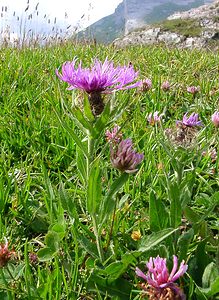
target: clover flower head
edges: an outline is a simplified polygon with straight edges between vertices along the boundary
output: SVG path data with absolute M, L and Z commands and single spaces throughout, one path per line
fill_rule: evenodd
M 12 257 L 13 256 L 15 255 L 15 251 L 13 250 L 10 251 L 8 248 L 8 243 L 7 240 L 4 244 L 0 244 L 0 267 L 2 267 L 6 266 L 8 262 Z
M 204 125 L 201 123 L 203 122 L 199 120 L 199 115 L 195 113 L 193 113 L 188 117 L 187 118 L 188 113 L 185 113 L 183 117 L 182 121 L 177 121 L 177 123 L 181 123 L 186 126 L 191 127 L 200 126 Z
M 123 172 L 129 173 L 133 173 L 137 171 L 137 167 L 142 161 L 145 155 L 135 152 L 133 149 L 132 139 L 127 139 L 126 140 L 122 140 L 120 143 L 113 147 L 111 144 L 110 152 L 111 162 L 113 166 Z
M 158 256 L 155 258 L 150 257 L 149 261 L 146 265 L 148 269 L 148 273 L 144 274 L 139 268 L 136 268 L 136 275 L 140 277 L 145 280 L 151 289 L 150 293 L 157 297 L 151 298 L 152 299 L 160 299 L 160 295 L 164 295 L 168 291 L 172 297 L 167 299 L 185 299 L 183 293 L 180 289 L 175 282 L 180 277 L 184 275 L 188 267 L 183 260 L 178 269 L 178 259 L 174 254 L 173 259 L 173 267 L 170 273 L 169 272 L 166 263 L 166 259 Z M 175 298 L 176 295 L 180 298 Z
M 112 130 L 113 131 L 106 130 L 106 133 L 105 133 L 107 141 L 111 143 L 113 143 L 118 144 L 122 139 L 122 133 L 120 131 L 120 126 L 116 125 L 115 126 Z
M 187 92 L 188 92 L 194 95 L 198 93 L 200 90 L 200 86 L 191 86 L 187 87 Z
M 158 111 L 153 112 L 155 113 L 149 113 L 148 117 L 147 118 L 148 121 L 150 125 L 154 125 L 161 122 L 162 116 L 164 115 L 160 114 L 160 116 Z
M 146 92 L 150 90 L 152 87 L 152 81 L 148 78 L 146 78 L 142 80 L 140 86 L 142 92 Z
M 215 126 L 216 127 L 218 128 L 219 126 L 219 112 L 217 111 L 215 111 L 211 117 L 212 122 Z
M 165 80 L 167 81 L 164 81 L 161 85 L 161 89 L 166 92 L 167 91 L 169 91 L 171 86 L 170 85 L 169 81 Z

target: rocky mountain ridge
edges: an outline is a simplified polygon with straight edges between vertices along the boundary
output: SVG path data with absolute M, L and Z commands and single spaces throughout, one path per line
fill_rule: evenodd
M 167 45 L 174 46 L 181 48 L 200 48 L 212 46 L 216 47 L 218 50 L 219 38 L 219 0 L 215 0 L 213 3 L 200 6 L 184 12 L 177 12 L 168 17 L 165 21 L 152 25 L 148 25 L 143 28 L 140 28 L 127 34 L 122 38 L 117 39 L 112 43 L 116 46 L 124 46 L 136 44 L 145 44 L 143 45 L 163 43 Z
M 165 19 L 172 14 L 177 11 L 185 11 L 198 6 L 208 3 L 212 2 L 214 0 L 123 0 L 118 6 L 113 14 L 107 16 L 96 22 L 79 34 L 80 37 L 90 38 L 94 38 L 98 42 L 102 42 L 109 43 L 118 37 L 123 36 L 133 30 L 147 24 L 151 24 Z

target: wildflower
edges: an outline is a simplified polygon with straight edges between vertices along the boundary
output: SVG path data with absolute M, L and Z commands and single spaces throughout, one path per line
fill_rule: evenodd
M 214 163 L 216 162 L 217 158 L 217 150 L 214 148 L 210 149 L 208 151 L 204 151 L 202 152 L 202 156 L 206 157 L 210 157 L 211 158 L 211 162 Z
M 188 267 L 183 260 L 180 265 L 177 271 L 178 265 L 178 259 L 174 254 L 173 259 L 173 267 L 170 273 L 169 272 L 166 263 L 166 259 L 158 256 L 155 258 L 150 257 L 149 261 L 146 265 L 148 269 L 148 273 L 144 274 L 139 268 L 136 268 L 136 275 L 144 279 L 147 283 L 148 288 L 145 289 L 150 297 L 149 299 L 159 300 L 157 299 L 172 299 L 170 300 L 179 299 L 185 299 L 185 296 L 182 291 L 175 282 L 178 278 L 184 275 Z M 169 298 L 165 298 L 168 294 Z
M 161 86 L 161 89 L 166 92 L 167 91 L 171 90 L 170 89 L 170 85 L 169 80 L 168 82 L 167 80 L 163 82 Z
M 133 173 L 137 171 L 137 167 L 141 162 L 143 160 L 144 156 L 143 154 L 137 153 L 133 150 L 133 146 L 132 141 L 131 139 L 125 139 L 127 140 L 123 140 L 118 144 L 114 147 L 111 145 L 110 151 L 111 155 L 111 162 L 113 166 L 123 172 L 129 173 Z
M 29 254 L 29 258 L 30 262 L 32 265 L 36 265 L 38 262 L 38 258 L 37 254 L 36 254 L 32 252 L 30 253 Z
M 152 81 L 148 78 L 147 78 L 143 80 L 142 79 L 140 87 L 142 92 L 146 92 L 150 90 L 152 87 Z
M 111 133 L 108 129 L 105 134 L 106 136 L 107 141 L 113 143 L 118 144 L 122 139 L 122 133 L 118 131 L 120 131 L 120 126 L 116 125 L 112 130 Z
M 140 85 L 140 81 L 133 83 L 137 78 L 138 74 L 139 73 L 134 71 L 133 65 L 125 66 L 120 66 L 114 67 L 114 64 L 106 58 L 103 63 L 96 59 L 93 61 L 93 65 L 89 68 L 82 68 L 82 63 L 80 60 L 78 67 L 75 66 L 77 59 L 78 58 L 74 58 L 72 62 L 67 61 L 63 64 L 62 69 L 62 75 L 56 69 L 56 73 L 59 78 L 69 84 L 69 90 L 76 89 L 82 90 L 88 94 L 88 96 L 92 111 L 95 116 L 101 114 L 104 108 L 104 104 L 102 95 L 110 93 L 114 91 L 123 90 L 132 88 L 136 87 Z
M 177 121 L 177 123 L 181 123 L 186 126 L 191 127 L 198 126 L 202 126 L 202 121 L 198 120 L 199 118 L 198 114 L 192 113 L 188 118 L 187 115 L 189 113 L 185 113 L 187 114 L 184 114 L 183 119 L 182 121 Z
M 219 126 L 219 112 L 218 111 L 214 112 L 214 113 L 211 117 L 211 119 L 213 123 L 215 126 L 216 127 L 218 128 Z
M 131 237 L 134 241 L 137 241 L 141 239 L 141 234 L 140 230 L 136 230 L 132 232 Z
M 8 243 L 6 240 L 5 244 L 1 244 L 0 247 L 0 267 L 2 267 L 6 266 L 8 262 L 11 258 L 12 257 L 15 255 L 15 251 L 13 250 L 10 251 L 8 248 Z
M 200 86 L 191 86 L 187 87 L 187 92 L 192 93 L 190 94 L 196 95 L 200 90 Z
M 148 116 L 147 119 L 150 125 L 156 125 L 154 124 L 159 123 L 161 122 L 162 114 L 159 116 L 159 112 L 157 111 L 156 110 L 153 114 L 151 112 Z

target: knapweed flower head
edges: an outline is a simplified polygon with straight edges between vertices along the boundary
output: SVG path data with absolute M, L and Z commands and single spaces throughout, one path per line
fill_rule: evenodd
M 190 127 L 203 126 L 202 121 L 199 120 L 199 115 L 195 113 L 192 113 L 188 118 L 188 113 L 185 113 L 183 117 L 182 121 L 177 121 L 178 124 L 179 122 L 186 126 Z
M 152 81 L 148 78 L 146 78 L 142 80 L 140 86 L 140 88 L 142 92 L 146 92 L 150 90 L 152 87 Z
M 62 74 L 57 71 L 56 69 L 56 73 L 59 78 L 69 84 L 69 90 L 78 89 L 83 91 L 87 93 L 89 97 L 90 104 L 94 115 L 99 115 L 103 111 L 104 107 L 103 99 L 102 98 L 102 94 L 106 94 L 115 91 L 129 89 L 140 86 L 140 81 L 135 82 L 138 76 L 138 72 L 135 71 L 132 65 L 126 66 L 119 66 L 115 67 L 113 62 L 106 58 L 103 63 L 97 59 L 94 59 L 91 68 L 83 68 L 81 60 L 76 68 L 77 57 L 70 61 L 65 62 L 62 66 Z
M 9 250 L 8 247 L 8 243 L 7 241 L 4 243 L 0 244 L 0 267 L 2 267 L 6 266 L 9 260 L 14 256 L 15 256 L 15 251 L 13 250 Z
M 215 111 L 211 117 L 212 122 L 215 126 L 216 127 L 218 128 L 219 126 L 219 112 L 217 111 Z
M 188 87 L 187 88 L 187 92 L 192 94 L 195 95 L 200 91 L 200 86 L 190 86 Z
M 175 282 L 177 280 L 187 271 L 188 266 L 183 260 L 178 269 L 178 259 L 174 254 L 173 259 L 173 266 L 171 272 L 169 272 L 166 263 L 166 259 L 158 256 L 155 258 L 151 257 L 146 265 L 148 270 L 147 274 L 143 273 L 139 268 L 136 268 L 136 275 L 140 277 L 146 281 L 148 285 L 149 289 L 148 290 L 148 294 L 150 295 L 150 299 L 167 299 L 162 297 L 168 293 L 169 297 L 168 299 L 185 299 L 185 296 L 182 291 Z
M 122 132 L 120 132 L 120 126 L 116 125 L 115 126 L 112 130 L 113 131 L 106 130 L 106 133 L 105 133 L 107 141 L 114 144 L 118 144 L 122 139 Z
M 158 111 L 153 112 L 155 113 L 149 113 L 149 114 L 147 118 L 147 119 L 150 125 L 152 125 L 152 126 L 158 123 L 160 123 L 163 115 L 161 113 L 160 116 Z
M 126 140 L 122 140 L 120 143 L 113 147 L 111 144 L 110 151 L 110 155 L 112 166 L 118 169 L 123 172 L 129 173 L 133 173 L 137 171 L 138 170 L 137 166 L 141 163 L 145 155 L 135 152 L 133 149 L 132 139 L 127 139 Z
M 165 81 L 161 84 L 161 89 L 166 92 L 167 91 L 169 91 L 171 86 L 170 85 L 169 81 L 167 80 Z

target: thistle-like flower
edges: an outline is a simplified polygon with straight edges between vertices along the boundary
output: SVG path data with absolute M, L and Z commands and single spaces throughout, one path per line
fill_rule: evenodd
M 190 127 L 203 126 L 202 121 L 199 120 L 199 115 L 195 113 L 192 113 L 188 118 L 187 115 L 189 113 L 185 113 L 187 114 L 184 114 L 182 121 L 177 121 L 177 123 L 181 123 L 186 126 Z
M 56 73 L 59 78 L 69 84 L 69 90 L 76 89 L 82 90 L 88 94 L 89 100 L 91 107 L 92 111 L 95 116 L 101 114 L 104 108 L 104 104 L 102 95 L 110 93 L 114 91 L 129 89 L 137 87 L 142 83 L 140 81 L 134 82 L 137 78 L 138 74 L 134 69 L 132 65 L 126 66 L 120 66 L 114 67 L 113 61 L 108 61 L 107 57 L 103 63 L 96 59 L 93 61 L 93 65 L 89 68 L 82 68 L 82 62 L 80 61 L 76 69 L 76 64 L 77 58 L 74 58 L 72 62 L 67 61 L 63 64 L 62 69 L 62 75 L 56 69 Z
M 188 267 L 183 260 L 180 265 L 177 271 L 178 265 L 178 259 L 174 254 L 173 259 L 173 267 L 170 273 L 169 272 L 166 263 L 166 259 L 158 256 L 155 258 L 151 257 L 146 265 L 148 269 L 148 273 L 144 274 L 139 268 L 136 268 L 136 275 L 144 279 L 147 283 L 146 291 L 149 296 L 149 299 L 155 299 L 153 300 L 164 299 L 170 299 L 172 300 L 177 299 L 181 300 L 186 298 L 182 291 L 175 282 L 180 277 L 184 275 Z M 168 295 L 170 298 L 163 298 Z
M 15 255 L 15 251 L 13 250 L 10 251 L 8 248 L 8 243 L 6 240 L 5 244 L 0 244 L 0 267 L 2 267 L 6 266 L 9 260 Z
M 154 125 L 161 122 L 162 116 L 162 114 L 160 114 L 160 116 L 158 111 L 153 112 L 155 113 L 149 113 L 148 117 L 147 118 L 148 121 L 150 125 Z
M 136 153 L 133 149 L 132 139 L 127 139 L 122 141 L 118 144 L 113 147 L 111 144 L 110 150 L 111 162 L 113 166 L 123 172 L 129 173 L 133 173 L 137 171 L 137 167 L 142 161 L 144 157 L 144 155 L 139 153 Z
M 218 128 L 219 126 L 219 113 L 217 110 L 216 113 L 215 111 L 211 117 L 212 122 L 215 126 L 216 127 Z
M 170 85 L 169 81 L 165 80 L 167 81 L 164 81 L 161 85 L 161 89 L 166 92 L 167 91 L 171 90 L 170 89 Z
M 191 95 L 196 95 L 200 90 L 200 86 L 191 86 L 187 87 L 187 92 L 193 94 Z
M 150 90 L 152 87 L 152 82 L 149 78 L 145 78 L 145 79 L 141 81 L 140 88 L 142 92 L 146 92 Z

